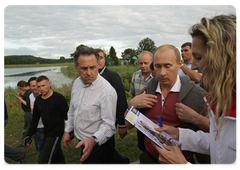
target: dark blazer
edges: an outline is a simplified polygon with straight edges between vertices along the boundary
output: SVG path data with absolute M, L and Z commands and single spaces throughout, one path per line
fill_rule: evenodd
M 117 102 L 116 117 L 117 118 L 116 123 L 125 127 L 125 123 L 124 114 L 128 106 L 127 103 L 124 87 L 121 80 L 120 76 L 117 73 L 110 70 L 106 68 L 105 68 L 104 72 L 100 75 L 103 77 L 113 86 L 116 91 L 116 92 L 118 96 Z

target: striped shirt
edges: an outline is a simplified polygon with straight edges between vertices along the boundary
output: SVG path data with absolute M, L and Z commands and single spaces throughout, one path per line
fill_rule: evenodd
M 150 76 L 144 80 L 144 78 L 141 70 L 139 70 L 133 74 L 131 82 L 131 86 L 130 91 L 129 93 L 135 96 L 139 94 L 140 91 L 142 91 L 142 89 L 146 88 L 147 85 L 149 81 L 153 78 L 152 74 L 150 74 Z
M 74 130 L 76 137 L 80 140 L 86 139 L 94 135 L 98 140 L 100 145 L 104 144 L 111 137 L 116 133 L 115 123 L 116 119 L 116 111 L 117 95 L 115 89 L 102 77 L 98 74 L 97 78 L 91 84 L 85 85 L 80 77 L 75 80 L 72 88 L 71 97 L 70 107 L 68 113 L 68 120 L 66 123 L 65 132 L 69 133 Z

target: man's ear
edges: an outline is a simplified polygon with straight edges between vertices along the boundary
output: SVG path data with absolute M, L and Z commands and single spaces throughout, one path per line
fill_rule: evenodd
M 182 58 L 179 62 L 179 68 L 180 70 L 183 63 L 183 61 Z

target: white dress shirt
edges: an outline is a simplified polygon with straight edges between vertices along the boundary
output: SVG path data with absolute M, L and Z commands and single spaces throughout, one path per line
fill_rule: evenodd
M 65 132 L 69 133 L 74 130 L 75 136 L 80 140 L 86 139 L 94 135 L 98 140 L 100 145 L 104 144 L 106 141 L 116 133 L 115 120 L 116 122 L 116 114 L 117 94 L 114 88 L 109 84 L 107 80 L 106 80 L 98 74 L 97 79 L 90 84 L 85 85 L 80 77 L 75 80 L 72 88 L 71 97 L 70 107 L 68 113 L 68 120 L 66 123 Z

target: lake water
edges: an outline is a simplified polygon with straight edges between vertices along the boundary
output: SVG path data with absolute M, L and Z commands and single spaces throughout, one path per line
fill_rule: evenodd
M 67 84 L 72 82 L 73 80 L 73 79 L 66 76 L 62 73 L 61 74 L 61 69 L 62 67 L 57 66 L 55 67 L 40 67 L 22 68 L 10 68 L 4 69 L 4 88 L 9 87 L 9 86 L 13 88 L 17 87 L 17 85 L 18 81 L 22 80 L 27 81 L 31 77 L 37 77 L 41 75 L 44 75 L 48 77 L 52 84 L 53 85 L 59 87 L 60 87 L 65 83 Z

